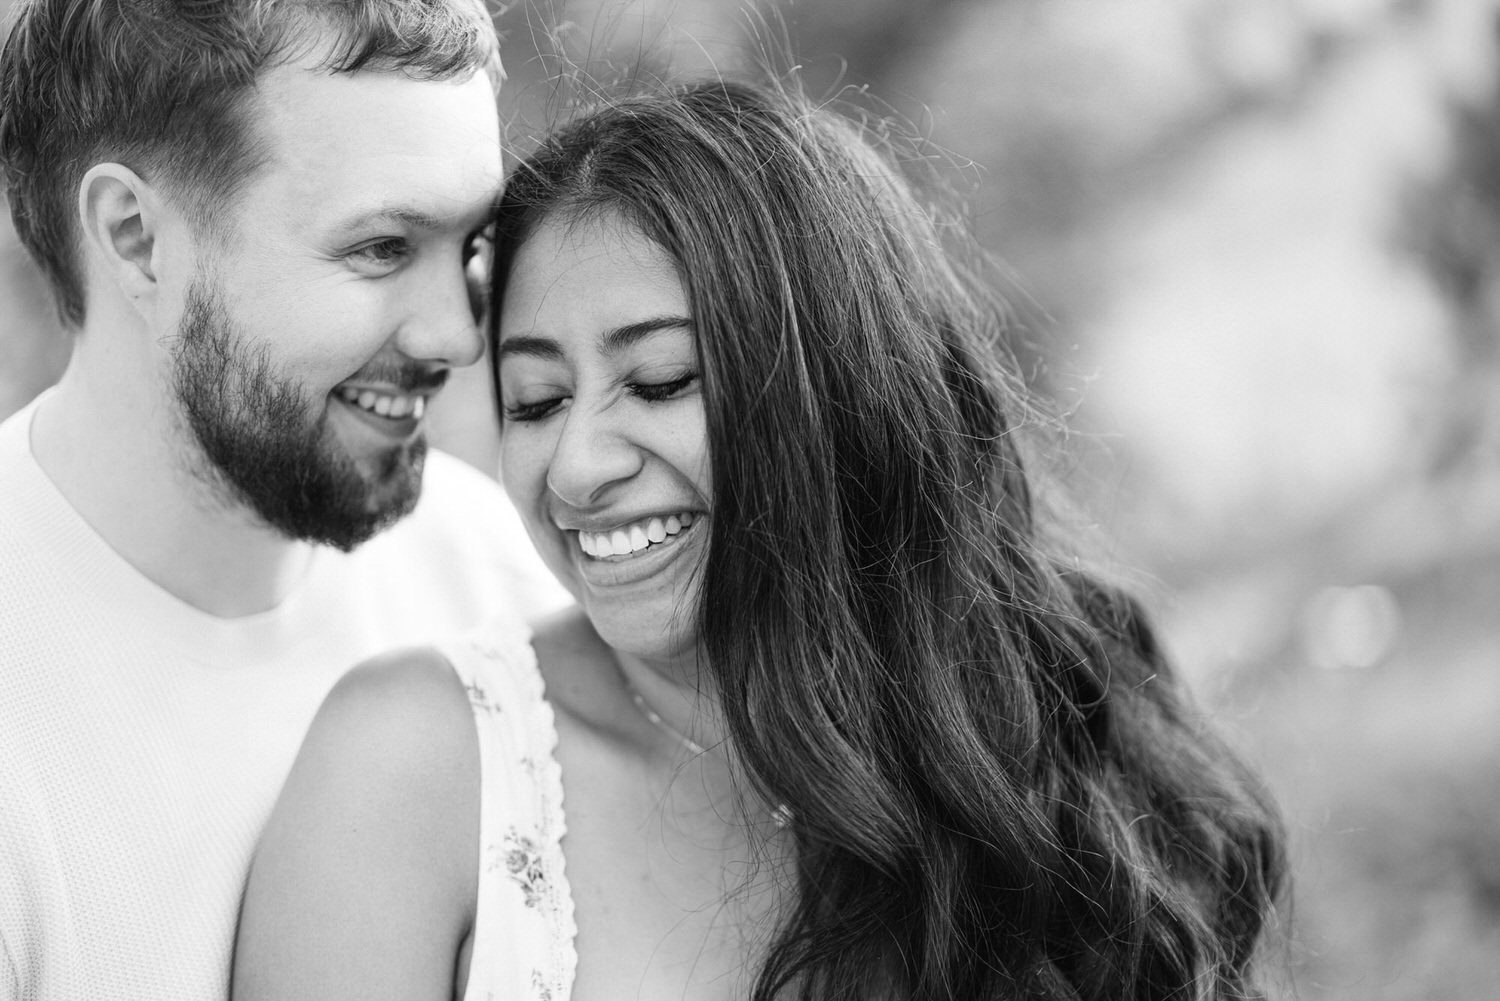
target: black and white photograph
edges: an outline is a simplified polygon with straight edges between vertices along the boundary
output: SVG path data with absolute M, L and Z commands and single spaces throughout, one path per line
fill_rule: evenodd
M 1500 0 L 0 0 L 0 888 L 0 1001 L 1493 1001 L 1500 989 Z

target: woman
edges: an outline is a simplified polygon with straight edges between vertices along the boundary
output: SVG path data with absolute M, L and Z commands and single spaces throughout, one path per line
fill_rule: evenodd
M 1253 780 L 1196 722 L 1138 607 L 1047 545 L 1018 443 L 1028 421 L 1000 344 L 1004 315 L 955 238 L 851 124 L 779 88 L 710 83 L 613 104 L 556 133 L 514 173 L 498 213 L 493 311 L 505 482 L 538 548 L 580 607 L 537 628 L 533 653 L 515 627 L 362 666 L 337 688 L 319 715 L 274 815 L 250 880 L 235 969 L 237 997 L 996 999 L 1238 998 L 1256 995 L 1251 964 L 1284 874 L 1278 825 Z

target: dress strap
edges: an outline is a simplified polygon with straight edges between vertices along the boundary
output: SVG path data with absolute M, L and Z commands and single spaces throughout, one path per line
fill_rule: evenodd
M 566 875 L 561 843 L 566 830 L 561 769 L 556 759 L 557 732 L 554 713 L 546 698 L 528 628 L 511 616 L 495 620 L 439 648 L 453 666 L 468 694 L 478 737 L 481 769 L 480 862 L 476 914 L 466 1001 L 486 1001 L 489 997 L 565 1001 L 570 996 L 577 963 L 574 906 Z

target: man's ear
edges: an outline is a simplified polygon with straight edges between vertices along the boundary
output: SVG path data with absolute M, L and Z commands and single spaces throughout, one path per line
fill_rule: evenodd
M 85 175 L 80 186 L 78 207 L 84 246 L 103 277 L 114 281 L 122 294 L 138 309 L 151 308 L 158 287 L 156 245 L 162 222 L 162 202 L 156 190 L 129 168 L 117 163 L 101 163 L 93 166 Z

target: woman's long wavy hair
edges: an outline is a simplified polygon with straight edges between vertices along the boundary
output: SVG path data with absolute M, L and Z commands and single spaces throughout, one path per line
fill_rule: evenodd
M 1275 812 L 1251 774 L 1199 724 L 1138 605 L 1048 544 L 1018 444 L 1028 405 L 1002 346 L 1007 312 L 949 226 L 915 196 L 867 128 L 806 101 L 788 81 L 751 85 L 714 80 L 655 95 L 619 99 L 573 120 L 516 167 L 501 202 L 496 235 L 496 309 L 516 252 L 545 217 L 614 213 L 635 224 L 676 261 L 696 326 L 712 464 L 713 513 L 698 628 L 738 756 L 765 801 L 787 805 L 794 819 L 796 892 L 754 978 L 753 1001 L 792 997 L 819 1001 L 1039 999 L 1232 999 L 1258 997 L 1252 963 L 1283 882 L 1282 838 Z

